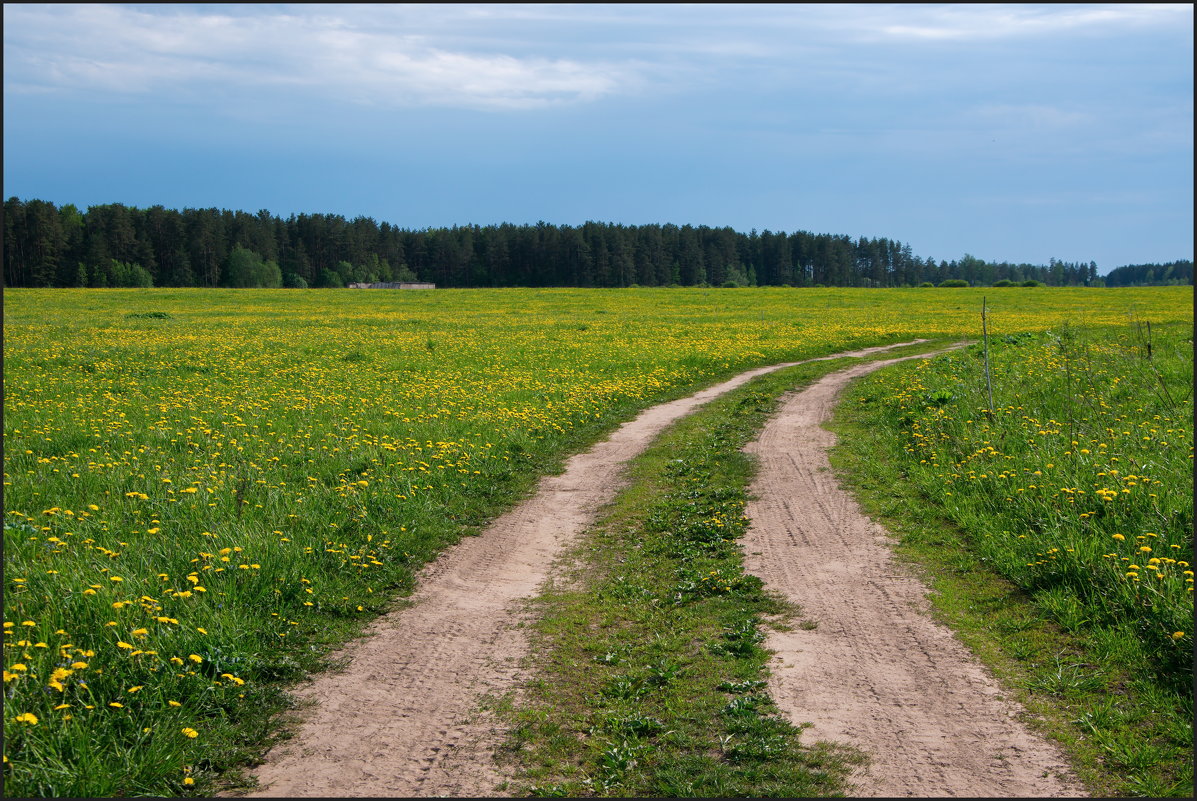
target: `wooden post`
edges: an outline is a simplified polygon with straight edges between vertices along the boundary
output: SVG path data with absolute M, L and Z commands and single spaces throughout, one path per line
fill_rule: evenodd
M 988 396 L 989 414 L 991 420 L 994 415 L 994 408 L 988 346 L 986 297 L 983 297 L 982 317 L 983 329 L 984 352 L 985 372 Z

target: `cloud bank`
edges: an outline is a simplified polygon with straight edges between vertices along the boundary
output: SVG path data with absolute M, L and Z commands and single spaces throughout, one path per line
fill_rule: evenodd
M 513 110 L 591 102 L 653 86 L 659 89 L 711 85 L 725 72 L 766 67 L 801 70 L 812 76 L 829 67 L 820 57 L 852 43 L 879 42 L 898 47 L 929 47 L 1066 34 L 1079 35 L 1192 23 L 1192 7 L 1187 5 L 789 5 L 333 5 L 61 5 L 19 4 L 4 6 L 6 91 L 137 95 L 158 92 L 291 92 L 384 107 L 440 106 L 482 110 Z
M 266 6 L 242 14 L 228 13 L 224 7 L 160 7 L 151 11 L 129 6 L 91 5 L 9 5 L 5 9 L 7 91 L 94 91 L 133 94 L 171 90 L 186 91 L 216 85 L 226 88 L 308 91 L 371 105 L 400 106 L 436 105 L 480 109 L 517 109 L 597 99 L 635 81 L 635 69 L 626 64 L 448 49 L 400 26 L 372 28 L 370 13 L 351 19 L 345 7 L 310 7 L 284 11 Z

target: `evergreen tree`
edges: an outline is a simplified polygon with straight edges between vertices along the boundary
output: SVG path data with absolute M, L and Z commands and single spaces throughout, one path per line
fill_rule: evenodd
M 156 286 L 279 286 L 285 274 L 288 285 L 329 285 L 351 281 L 430 279 L 443 286 L 642 286 L 758 283 L 765 285 L 908 286 L 957 278 L 979 284 L 1036 280 L 1053 285 L 1191 283 L 1191 262 L 1162 265 L 1127 265 L 1101 280 L 1095 263 L 1051 260 L 1048 266 L 985 261 L 966 253 L 958 263 L 918 258 L 907 244 L 888 239 L 794 232 L 739 233 L 730 228 L 666 224 L 629 226 L 589 221 L 580 227 L 512 224 L 409 230 L 361 216 L 347 222 L 340 214 L 306 214 L 280 219 L 261 209 L 255 214 L 211 208 L 176 211 L 157 206 L 142 210 L 115 203 L 90 207 L 85 213 L 70 205 L 57 209 L 51 202 L 13 198 L 5 202 L 3 281 L 9 286 L 106 286 L 143 279 L 130 266 L 146 272 Z

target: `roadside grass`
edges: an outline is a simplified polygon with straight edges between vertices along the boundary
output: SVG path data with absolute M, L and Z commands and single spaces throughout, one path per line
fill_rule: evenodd
M 754 437 L 784 394 L 859 359 L 840 359 L 801 365 L 763 376 L 712 402 L 670 427 L 629 467 L 629 482 L 599 523 L 563 558 L 557 578 L 533 604 L 532 682 L 504 713 L 512 729 L 503 756 L 517 768 L 516 796 L 711 797 L 822 797 L 843 795 L 845 777 L 864 757 L 845 745 L 801 742 L 801 729 L 782 719 L 766 689 L 768 652 L 761 647 L 763 626 L 803 625 L 800 611 L 768 591 L 759 579 L 744 572 L 738 539 L 747 528 L 744 510 L 754 464 L 740 449 Z M 879 359 L 934 348 L 935 342 L 877 354 Z
M 840 438 L 831 463 L 867 511 L 898 536 L 897 552 L 924 575 L 937 613 L 1029 710 L 1030 722 L 1065 747 L 1079 775 L 1098 796 L 1190 797 L 1192 793 L 1192 394 L 1191 326 L 1156 326 L 1150 361 L 1143 327 L 1081 331 L 1067 326 L 990 343 L 996 413 L 988 419 L 982 355 L 977 347 L 924 364 L 900 365 L 856 382 L 845 395 L 831 427 Z

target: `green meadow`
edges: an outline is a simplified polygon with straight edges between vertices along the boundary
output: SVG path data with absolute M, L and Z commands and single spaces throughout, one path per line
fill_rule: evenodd
M 963 529 L 1004 514 L 983 532 L 1001 572 L 1035 598 L 1036 615 L 1093 619 L 1095 598 L 1123 653 L 1139 653 L 1156 673 L 1172 675 L 1193 641 L 1179 621 L 1192 606 L 1182 562 L 1192 562 L 1188 528 L 1168 511 L 1191 502 L 1192 289 L 715 289 L 350 291 L 346 290 L 7 290 L 4 294 L 4 574 L 5 788 L 11 796 L 208 795 L 271 740 L 288 684 L 321 667 L 326 652 L 411 591 L 417 569 L 461 537 L 477 532 L 564 460 L 649 405 L 680 396 L 751 367 L 913 339 L 981 338 L 981 300 L 987 300 L 995 408 L 982 414 L 976 352 L 884 374 L 875 380 L 924 383 L 878 385 L 872 403 L 920 489 Z M 1148 321 L 1154 328 L 1150 359 L 1136 333 Z M 1055 396 L 1042 410 L 1018 392 Z M 934 460 L 910 432 L 933 438 Z M 1063 472 L 1031 481 L 1029 467 Z

